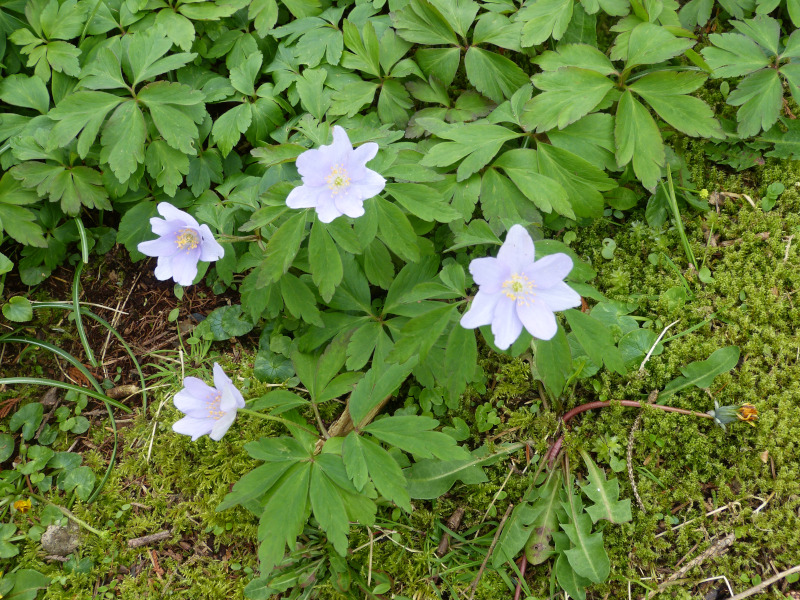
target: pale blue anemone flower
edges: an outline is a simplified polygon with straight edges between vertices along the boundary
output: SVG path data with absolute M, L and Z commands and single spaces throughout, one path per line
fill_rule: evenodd
M 159 258 L 154 273 L 157 279 L 162 280 L 172 279 L 177 283 L 184 286 L 191 285 L 198 272 L 197 261 L 213 262 L 223 257 L 224 249 L 215 239 L 208 225 L 200 225 L 194 217 L 166 202 L 160 202 L 156 208 L 163 219 L 156 217 L 150 219 L 152 231 L 160 237 L 154 240 L 142 242 L 136 248 L 145 255 Z
M 333 126 L 333 143 L 303 152 L 296 158 L 296 166 L 302 178 L 302 185 L 293 189 L 286 199 L 287 206 L 295 209 L 314 208 L 320 221 L 327 224 L 342 215 L 355 218 L 363 215 L 365 211 L 363 204 L 364 200 L 375 196 L 383 190 L 386 182 L 382 176 L 364 166 L 377 154 L 378 146 L 375 142 L 367 142 L 354 150 L 344 129 L 339 126 Z
M 235 419 L 238 409 L 245 406 L 243 396 L 218 364 L 214 362 L 213 369 L 214 388 L 208 385 L 197 377 L 184 377 L 184 388 L 175 395 L 173 400 L 175 407 L 187 415 L 172 425 L 174 431 L 181 434 L 190 435 L 193 441 L 206 434 L 215 441 L 219 441 L 227 431 Z
M 572 259 L 564 253 L 551 254 L 536 261 L 533 241 L 525 228 L 515 224 L 509 230 L 496 258 L 486 257 L 471 261 L 469 269 L 479 289 L 473 300 L 470 308 L 462 317 L 460 322 L 463 327 L 470 329 L 490 324 L 497 348 L 505 350 L 519 337 L 523 327 L 536 338 L 549 341 L 556 334 L 558 326 L 553 312 L 567 309 L 581 305 L 581 297 L 563 281 L 573 267 Z

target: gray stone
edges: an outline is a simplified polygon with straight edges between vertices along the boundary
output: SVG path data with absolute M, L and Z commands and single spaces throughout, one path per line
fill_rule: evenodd
M 70 522 L 67 526 L 52 525 L 48 526 L 47 530 L 42 534 L 40 543 L 44 551 L 49 555 L 66 556 L 75 551 L 80 544 L 79 528 L 74 522 Z

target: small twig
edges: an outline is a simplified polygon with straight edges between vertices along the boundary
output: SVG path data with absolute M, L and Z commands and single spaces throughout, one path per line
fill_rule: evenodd
M 525 573 L 527 564 L 527 557 L 524 553 L 519 566 L 520 576 L 516 588 L 514 596 L 514 600 L 519 600 L 521 594 L 522 586 L 522 582 L 524 578 Z
M 785 263 L 788 261 L 791 245 L 794 235 L 790 235 L 787 240 L 787 244 L 783 261 Z
M 500 487 L 493 497 L 483 516 L 480 521 L 479 525 L 483 523 L 486 519 L 499 496 L 504 489 L 514 471 L 513 469 L 509 469 L 508 474 Z M 473 539 L 477 539 L 480 529 L 476 533 Z
M 135 548 L 152 544 L 170 538 L 172 534 L 171 530 L 165 530 L 160 532 L 128 540 L 127 544 L 128 548 Z
M 319 427 L 323 437 L 326 440 L 330 438 L 328 431 L 324 424 L 322 419 L 316 402 L 312 400 L 311 404 L 317 423 L 318 427 Z
M 513 508 L 514 504 L 509 504 L 504 515 L 501 520 L 498 526 L 491 544 L 484 558 L 477 574 L 471 585 L 471 592 L 468 600 L 473 600 L 475 594 L 479 583 L 486 568 L 488 562 L 496 546 L 504 526 Z
M 657 346 L 666 333 L 669 329 L 681 320 L 676 320 L 664 328 L 646 355 L 639 368 L 640 373 L 644 368 L 644 366 L 651 356 Z
M 460 525 L 465 512 L 465 507 L 458 507 L 449 518 L 447 522 L 447 528 L 452 531 L 457 530 Z M 441 539 L 435 554 L 441 558 L 448 552 L 450 543 L 450 533 L 445 532 Z
M 699 565 L 709 558 L 719 556 L 726 552 L 729 547 L 733 544 L 735 537 L 732 532 L 728 535 L 719 539 L 711 545 L 699 555 L 690 561 L 683 567 L 671 575 L 663 582 L 658 586 L 658 590 L 661 591 L 686 574 L 693 568 Z
M 758 593 L 767 587 L 788 576 L 789 575 L 800 572 L 800 565 L 796 566 L 784 571 L 769 579 L 764 581 L 757 585 L 745 591 L 730 598 L 730 600 L 742 600 Z
M 701 517 L 696 517 L 673 527 L 657 534 L 653 537 L 658 538 L 663 536 L 670 532 L 675 531 L 683 527 L 696 520 Z M 741 506 L 739 501 L 733 501 L 733 502 L 708 512 L 703 516 L 707 517 L 724 511 L 736 505 L 740 505 Z
M 643 420 L 644 413 L 640 413 L 635 420 L 630 432 L 627 449 L 627 461 L 628 473 L 634 496 L 643 514 L 647 512 L 639 494 L 633 470 L 633 453 L 634 435 Z

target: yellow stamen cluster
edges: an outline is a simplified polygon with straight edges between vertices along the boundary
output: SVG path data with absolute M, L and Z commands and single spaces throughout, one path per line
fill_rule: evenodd
M 737 411 L 737 418 L 742 421 L 750 423 L 753 427 L 755 425 L 754 421 L 758 420 L 758 412 L 756 408 L 752 405 L 748 404 L 743 404 Z
M 221 399 L 221 394 L 217 393 L 216 395 L 210 397 L 207 401 L 208 418 L 219 420 L 224 414 L 220 407 Z
M 330 173 L 326 179 L 328 189 L 335 195 L 345 190 L 349 187 L 351 180 L 343 164 L 333 165 Z
M 185 228 L 177 231 L 175 235 L 175 242 L 179 250 L 184 250 L 188 251 L 196 249 L 200 242 L 200 238 L 197 232 L 191 228 Z
M 502 292 L 511 299 L 521 304 L 526 305 L 533 303 L 535 294 L 533 291 L 534 287 L 534 282 L 529 279 L 523 274 L 517 274 L 515 273 L 507 280 L 502 284 Z
M 30 499 L 26 499 L 22 500 L 18 500 L 13 503 L 13 508 L 22 513 L 26 513 L 31 508 L 32 504 Z

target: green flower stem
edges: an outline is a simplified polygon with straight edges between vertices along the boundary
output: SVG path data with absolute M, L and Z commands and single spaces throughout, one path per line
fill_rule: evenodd
M 53 506 L 62 512 L 68 518 L 80 526 L 93 533 L 99 537 L 104 538 L 108 536 L 108 532 L 99 530 L 93 527 L 75 515 L 71 511 L 66 508 L 54 503 L 40 495 L 28 492 L 28 495 L 39 501 Z
M 287 419 L 266 414 L 246 408 L 239 408 L 237 412 L 266 420 L 278 422 L 290 427 L 297 427 L 311 433 L 316 437 L 320 437 L 318 432 L 300 424 Z

